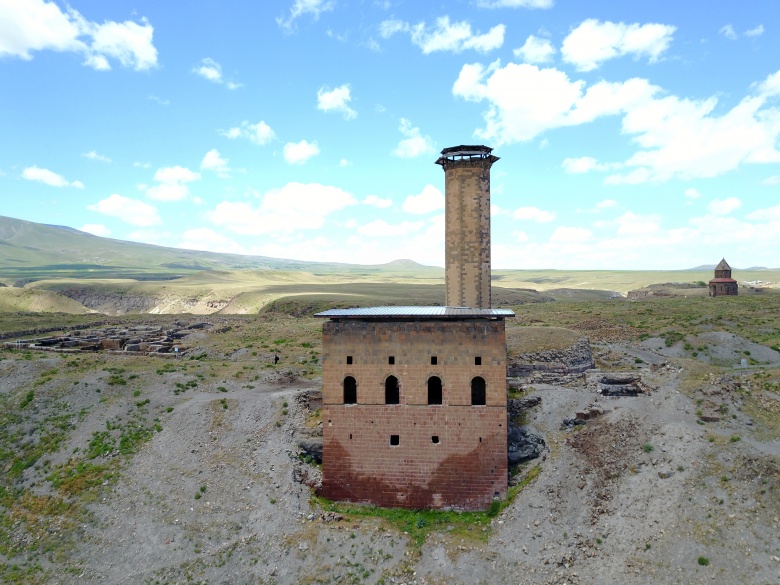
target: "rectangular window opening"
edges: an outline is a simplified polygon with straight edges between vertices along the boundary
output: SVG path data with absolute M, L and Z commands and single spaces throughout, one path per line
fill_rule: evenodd
M 389 365 L 394 365 L 395 363 L 395 357 L 393 356 L 389 356 L 388 361 Z
M 392 446 L 396 446 L 400 445 L 400 436 L 398 435 L 390 435 L 390 445 Z
M 433 444 L 438 444 L 439 442 L 439 436 L 433 435 L 431 438 Z
M 438 364 L 438 360 L 437 356 L 431 356 L 431 365 L 436 365 Z
M 481 356 L 476 356 L 475 359 L 475 364 L 476 366 L 480 366 L 482 365 L 482 361 Z
M 353 364 L 353 357 L 351 356 L 347 356 L 346 359 L 346 364 L 349 365 Z

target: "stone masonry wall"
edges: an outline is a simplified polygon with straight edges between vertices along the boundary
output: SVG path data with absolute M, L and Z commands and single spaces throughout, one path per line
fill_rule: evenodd
M 484 509 L 495 496 L 504 497 L 507 487 L 507 439 L 505 333 L 503 321 L 372 321 L 344 320 L 323 323 L 323 482 L 321 494 L 327 498 L 413 508 L 437 508 Z M 471 406 L 471 380 L 478 375 L 486 381 L 486 406 Z M 442 405 L 428 405 L 427 379 L 437 375 L 442 381 Z M 400 405 L 385 405 L 385 380 L 392 375 L 399 380 Z M 344 405 L 343 380 L 350 375 L 357 381 L 357 404 Z M 436 356 L 438 363 L 432 366 L 430 356 Z M 397 437 L 397 445 L 391 443 L 391 436 Z M 481 358 L 481 365 L 474 364 L 477 357 Z M 390 355 L 396 363 L 389 364 Z

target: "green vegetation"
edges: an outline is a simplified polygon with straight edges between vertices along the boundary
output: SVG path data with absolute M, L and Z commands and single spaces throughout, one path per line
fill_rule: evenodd
M 708 558 L 703 556 L 699 556 L 697 560 L 697 563 L 701 566 L 708 566 L 710 562 Z

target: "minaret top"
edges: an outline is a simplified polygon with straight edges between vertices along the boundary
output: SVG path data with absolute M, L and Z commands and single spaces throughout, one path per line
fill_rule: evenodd
M 458 146 L 446 148 L 441 151 L 441 156 L 437 159 L 435 164 L 441 165 L 445 171 L 451 166 L 482 166 L 487 163 L 488 168 L 500 158 L 491 154 L 492 148 L 482 145 L 461 145 Z

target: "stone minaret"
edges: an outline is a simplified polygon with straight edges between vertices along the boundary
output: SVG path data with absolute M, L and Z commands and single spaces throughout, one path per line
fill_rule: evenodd
M 491 154 L 492 148 L 480 145 L 474 146 L 462 145 L 443 149 L 436 163 L 441 165 L 445 173 L 446 224 L 445 231 L 445 305 L 491 309 L 490 168 L 500 158 Z

